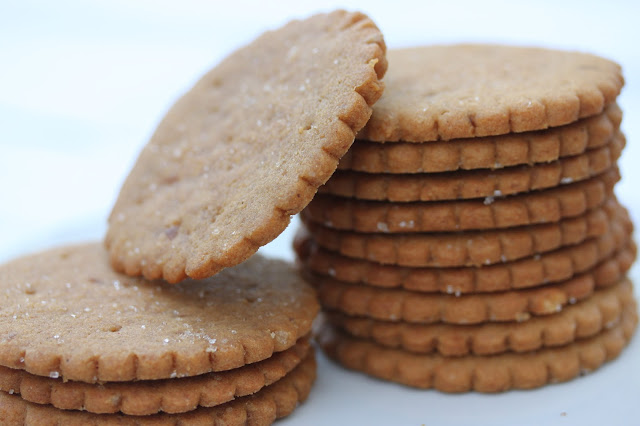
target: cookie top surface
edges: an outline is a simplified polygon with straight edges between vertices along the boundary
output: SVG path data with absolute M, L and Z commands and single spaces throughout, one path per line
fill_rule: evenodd
M 129 275 L 177 282 L 187 277 L 202 279 L 244 261 L 261 246 L 271 241 L 285 229 L 292 215 L 300 211 L 335 170 L 339 159 L 348 150 L 356 134 L 370 117 L 372 104 L 380 97 L 384 85 L 379 81 L 386 69 L 385 46 L 381 33 L 372 21 L 363 14 L 337 11 L 300 21 L 293 21 L 278 30 L 266 33 L 247 46 L 233 53 L 208 73 L 171 108 L 142 152 L 124 185 L 110 217 L 106 242 L 114 269 Z
M 619 65 L 605 59 L 583 53 L 531 48 L 490 45 L 453 45 L 409 48 L 389 51 L 387 57 L 392 68 L 385 78 L 386 89 L 384 95 L 376 105 L 371 119 L 358 135 L 358 139 L 374 141 L 396 141 L 419 142 L 486 136 L 543 129 L 570 123 L 582 118 L 600 113 L 605 106 L 613 102 L 621 90 L 623 79 Z
M 274 353 L 285 350 L 310 331 L 312 321 L 319 309 L 314 291 L 300 278 L 292 266 L 280 261 L 271 261 L 257 255 L 244 263 L 205 280 L 185 282 L 174 286 L 163 282 L 132 278 L 113 272 L 108 265 L 108 255 L 100 245 L 94 244 L 56 249 L 16 260 L 0 267 L 0 293 L 4 297 L 0 312 L 0 365 L 25 370 L 32 374 L 85 382 L 142 380 L 189 376 L 235 368 L 268 358 Z

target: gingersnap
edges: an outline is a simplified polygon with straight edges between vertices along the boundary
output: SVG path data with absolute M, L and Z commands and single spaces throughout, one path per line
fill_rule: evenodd
M 387 67 L 383 37 L 373 22 L 364 14 L 336 11 L 292 22 L 277 30 L 265 33 L 249 45 L 234 52 L 209 72 L 169 110 L 140 156 L 123 186 L 110 216 L 106 242 L 112 265 L 118 272 L 176 283 L 188 277 L 201 279 L 242 262 L 281 233 L 289 223 L 291 216 L 306 206 L 317 190 L 334 172 L 340 159 L 371 115 L 371 107 L 381 95 L 384 86 L 380 81 Z
M 358 139 L 385 142 L 395 141 L 422 142 L 497 135 L 544 129 L 568 124 L 601 113 L 606 106 L 614 102 L 624 83 L 620 66 L 613 62 L 590 54 L 535 48 L 470 44 L 429 46 L 390 50 L 387 57 L 391 66 L 385 81 L 387 89 L 366 126 L 358 135 Z

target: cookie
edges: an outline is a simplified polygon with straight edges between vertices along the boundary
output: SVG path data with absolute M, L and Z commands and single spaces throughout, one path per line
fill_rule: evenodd
M 438 232 L 503 228 L 558 221 L 562 219 L 579 215 L 602 204 L 612 193 L 614 184 L 620 179 L 618 170 L 614 169 L 591 179 L 550 189 L 501 198 L 492 196 L 484 199 L 454 201 L 399 203 L 357 200 L 320 194 L 301 212 L 301 217 L 308 221 L 323 224 L 327 227 L 342 230 L 350 230 L 359 232 L 382 233 Z
M 338 171 L 319 189 L 320 193 L 365 200 L 400 202 L 425 201 L 439 201 L 507 196 L 525 192 L 556 187 L 565 184 L 585 180 L 605 172 L 615 165 L 626 142 L 621 133 L 610 144 L 588 151 L 581 155 L 561 159 L 551 163 L 505 168 L 497 170 L 477 170 L 432 174 L 375 174 L 351 171 Z
M 327 327 L 323 329 L 319 338 L 322 347 L 329 356 L 347 368 L 363 372 L 375 377 L 419 388 L 431 388 L 447 392 L 463 392 L 472 390 L 482 392 L 499 392 L 511 389 L 530 389 L 550 383 L 563 382 L 592 371 L 618 356 L 629 341 L 637 325 L 636 305 L 632 303 L 624 309 L 621 320 L 618 324 L 591 338 L 580 340 L 570 345 L 524 353 L 508 353 L 490 356 L 480 356 L 446 357 L 434 354 L 416 354 L 396 349 L 386 348 L 369 341 L 353 338 Z
M 269 425 L 277 419 L 289 415 L 299 403 L 307 398 L 316 375 L 316 361 L 311 351 L 304 361 L 295 369 L 282 379 L 252 395 L 242 397 L 222 405 L 208 408 L 202 407 L 190 412 L 178 414 L 167 414 L 163 413 L 147 416 L 129 416 L 121 414 L 97 414 L 80 411 L 61 410 L 48 405 L 41 405 L 25 401 L 18 396 L 0 392 L 0 415 L 5 425 L 54 425 L 77 426 L 91 425 L 100 426 L 127 426 L 164 425 L 168 426 L 189 425 L 210 425 L 214 424 L 235 425 Z
M 116 381 L 150 380 L 192 376 L 235 368 L 266 359 L 291 347 L 310 331 L 311 324 L 319 308 L 314 290 L 302 281 L 293 267 L 286 263 L 256 256 L 207 280 L 185 282 L 176 286 L 161 282 L 128 277 L 115 272 L 109 267 L 108 254 L 99 243 L 60 248 L 18 259 L 0 267 L 0 291 L 4 295 L 0 310 L 0 366 L 24 370 L 35 375 L 90 383 Z
M 583 154 L 587 150 L 601 147 L 608 143 L 619 128 L 623 113 L 617 104 L 611 104 L 602 114 L 581 120 L 573 124 L 536 132 L 512 133 L 500 136 L 425 143 L 397 142 L 385 144 L 360 140 L 356 140 L 347 153 L 340 159 L 338 170 L 352 170 L 371 173 L 428 173 L 478 169 L 498 169 L 511 166 L 552 162 L 564 157 Z
M 490 45 L 444 45 L 390 50 L 387 55 L 391 68 L 385 80 L 387 90 L 374 109 L 371 119 L 358 135 L 358 139 L 384 142 L 395 141 L 421 142 L 485 136 L 544 129 L 563 125 L 601 113 L 606 106 L 614 102 L 624 83 L 620 66 L 608 60 L 583 53 L 531 48 Z
M 589 238 L 602 235 L 610 232 L 618 238 L 624 238 L 633 228 L 626 210 L 620 207 L 609 209 L 596 209 L 574 218 L 565 219 L 559 222 L 516 228 L 456 233 L 371 234 L 335 230 L 311 223 L 306 223 L 309 232 L 320 246 L 349 257 L 373 261 L 383 264 L 417 267 L 481 266 L 516 260 L 581 242 Z
M 352 316 L 361 316 L 386 321 L 400 321 L 419 324 L 443 323 L 464 325 L 491 322 L 525 321 L 534 316 L 554 314 L 561 311 L 567 305 L 576 303 L 592 295 L 596 288 L 604 288 L 612 286 L 622 279 L 627 271 L 618 269 L 599 273 L 588 271 L 562 282 L 538 287 L 502 292 L 470 294 L 460 296 L 414 292 L 406 290 L 386 289 L 362 285 L 347 284 L 336 280 L 307 273 L 305 278 L 317 288 L 321 303 L 325 309 L 336 310 Z
M 381 95 L 384 86 L 379 80 L 386 71 L 385 46 L 382 35 L 373 22 L 363 14 L 337 11 L 289 23 L 280 29 L 266 33 L 247 46 L 233 53 L 210 71 L 170 109 L 143 150 L 121 191 L 110 216 L 106 242 L 113 266 L 117 271 L 175 283 L 187 277 L 201 279 L 242 262 L 281 233 L 290 222 L 290 217 L 301 210 L 336 169 L 339 158 L 349 149 L 357 132 L 371 116 L 371 107 Z
M 566 307 L 559 314 L 532 318 L 520 323 L 487 323 L 474 326 L 464 325 L 435 324 L 425 325 L 402 322 L 381 321 L 369 318 L 348 316 L 337 311 L 327 313 L 326 317 L 333 326 L 343 330 L 352 336 L 373 341 L 383 346 L 397 348 L 416 353 L 438 353 L 444 356 L 483 355 L 492 355 L 505 352 L 523 352 L 537 350 L 542 348 L 566 345 L 576 340 L 593 336 L 618 323 L 623 309 L 628 304 L 633 303 L 633 289 L 629 281 L 624 281 L 619 285 L 597 291 L 589 298 L 579 303 Z
M 458 268 L 407 267 L 394 265 L 387 265 L 360 259 L 354 259 L 320 248 L 311 237 L 299 234 L 295 241 L 295 247 L 298 259 L 302 266 L 319 275 L 328 276 L 344 282 L 369 285 L 386 288 L 403 288 L 407 290 L 423 292 L 439 292 L 449 294 L 460 294 L 490 292 L 533 287 L 544 284 L 562 281 L 594 267 L 599 263 L 598 269 L 622 268 L 629 269 L 636 256 L 636 245 L 627 238 L 617 238 L 609 234 L 571 246 L 516 261 L 480 267 Z
M 129 415 L 148 415 L 160 412 L 171 413 L 179 413 L 191 411 L 201 407 L 210 407 L 223 404 L 236 398 L 252 394 L 282 378 L 296 367 L 307 355 L 310 350 L 309 338 L 303 338 L 296 345 L 265 360 L 236 369 L 190 377 L 159 380 L 124 382 L 109 382 L 96 385 L 82 382 L 67 381 L 32 375 L 22 370 L 0 367 L 0 390 L 12 394 L 19 394 L 23 400 L 67 410 L 82 410 L 94 413 L 121 413 Z

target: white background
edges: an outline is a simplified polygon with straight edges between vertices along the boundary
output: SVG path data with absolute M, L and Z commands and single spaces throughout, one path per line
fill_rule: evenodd
M 369 14 L 384 32 L 388 47 L 453 42 L 496 42 L 575 49 L 601 54 L 622 64 L 627 83 L 619 102 L 625 112 L 623 127 L 629 142 L 620 162 L 624 180 L 616 187 L 619 198 L 629 207 L 636 223 L 640 223 L 639 175 L 640 147 L 640 107 L 639 1 L 487 1 L 411 2 L 398 0 L 335 2 L 305 1 L 124 1 L 1 1 L 0 6 L 0 260 L 63 242 L 102 238 L 107 215 L 123 179 L 159 119 L 175 99 L 203 73 L 232 50 L 247 43 L 266 29 L 276 28 L 288 20 L 339 7 L 361 10 Z M 318 382 L 308 402 L 281 424 L 294 425 L 357 424 L 444 425 L 581 424 L 640 425 L 640 338 L 635 339 L 619 360 L 596 373 L 567 384 L 550 386 L 534 391 L 489 395 L 448 395 L 430 391 L 415 391 L 343 371 L 321 358 Z M 265 250 L 270 254 L 290 259 L 291 228 Z M 631 276 L 640 276 L 637 266 Z

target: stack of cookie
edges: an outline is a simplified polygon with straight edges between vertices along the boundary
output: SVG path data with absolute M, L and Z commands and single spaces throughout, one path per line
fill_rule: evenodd
M 107 254 L 100 243 L 56 249 L 13 261 L 0 268 L 3 297 L 0 343 L 0 417 L 5 425 L 37 424 L 213 424 L 221 422 L 266 424 L 289 413 L 307 397 L 315 376 L 315 360 L 307 338 L 318 307 L 313 290 L 300 284 L 291 267 L 281 262 L 255 257 L 235 268 L 226 270 L 207 280 L 189 281 L 174 285 L 125 276 L 110 270 Z
M 19 259 L 0 267 L 0 414 L 3 425 L 43 424 L 88 425 L 268 424 L 288 414 L 307 396 L 315 376 L 315 358 L 308 338 L 319 307 L 315 292 L 292 266 L 253 254 L 263 245 L 277 237 L 329 177 L 372 113 L 371 105 L 379 99 L 383 86 L 379 81 L 386 71 L 385 46 L 380 30 L 363 14 L 339 11 L 289 23 L 237 51 L 208 73 L 168 112 L 127 178 L 111 215 L 105 243 L 62 248 Z
M 325 352 L 346 366 L 382 378 L 413 386 L 454 392 L 472 390 L 489 392 L 536 387 L 552 381 L 564 381 L 596 368 L 619 354 L 636 327 L 637 318 L 631 283 L 624 277 L 636 254 L 629 216 L 612 193 L 619 176 L 616 162 L 626 141 L 619 129 L 622 114 L 615 102 L 623 83 L 619 65 L 587 54 L 528 48 L 460 45 L 391 50 L 385 93 L 374 109 L 373 116 L 326 185 L 301 215 L 305 228 L 296 236 L 295 246 L 306 277 L 317 287 L 327 319 L 319 334 Z

